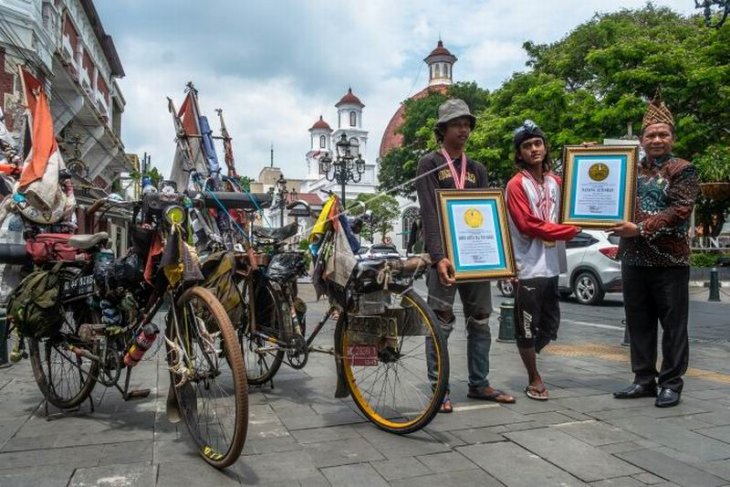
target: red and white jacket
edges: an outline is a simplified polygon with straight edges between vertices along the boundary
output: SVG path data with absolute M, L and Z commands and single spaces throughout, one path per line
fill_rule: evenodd
M 561 179 L 553 173 L 544 174 L 542 186 L 522 170 L 507 182 L 506 199 L 511 237 L 519 280 L 540 277 L 553 277 L 565 271 L 566 263 L 564 244 L 554 245 L 556 241 L 570 240 L 579 232 L 575 226 L 558 223 L 560 211 L 560 193 Z M 553 244 L 545 245 L 546 241 Z

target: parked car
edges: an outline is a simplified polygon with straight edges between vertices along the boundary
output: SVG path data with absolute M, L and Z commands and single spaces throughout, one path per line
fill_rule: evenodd
M 559 275 L 559 287 L 561 296 L 566 297 L 573 294 L 579 303 L 591 305 L 600 303 L 604 298 L 606 292 L 621 292 L 622 286 L 620 263 L 617 258 L 619 237 L 597 230 L 583 230 L 571 240 L 566 243 L 567 265 L 567 272 Z M 501 280 L 497 282 L 497 287 L 502 295 L 506 297 L 514 297 L 514 282 L 507 280 Z

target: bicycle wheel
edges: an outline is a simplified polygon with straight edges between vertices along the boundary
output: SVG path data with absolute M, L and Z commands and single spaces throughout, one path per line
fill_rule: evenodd
M 371 421 L 384 430 L 400 434 L 407 434 L 418 430 L 428 424 L 437 412 L 446 392 L 446 382 L 449 366 L 445 344 L 433 312 L 420 297 L 411 290 L 399 295 L 391 290 L 376 294 L 367 311 L 360 305 L 362 314 L 343 314 L 337 324 L 335 337 L 337 353 L 340 357 L 346 384 L 358 408 Z M 435 368 L 429 373 L 427 365 L 427 354 L 430 347 Z
M 239 288 L 243 297 L 244 308 L 242 325 L 239 329 L 239 338 L 241 350 L 243 354 L 249 384 L 258 385 L 264 384 L 272 379 L 278 371 L 284 358 L 284 351 L 276 348 L 278 339 L 283 335 L 283 322 L 278 304 L 277 294 L 270 284 L 261 278 L 254 279 L 253 290 L 254 296 L 252 300 L 250 288 L 245 280 L 239 283 Z M 252 306 L 256 323 L 256 333 L 252 333 L 249 312 Z M 261 335 L 271 336 L 271 340 L 265 338 Z
M 52 337 L 39 339 L 27 339 L 34 377 L 42 393 L 48 402 L 61 409 L 73 408 L 88 398 L 96 383 L 99 371 L 99 363 L 75 353 L 68 348 L 72 343 L 78 346 L 82 343 L 78 337 L 78 327 L 84 323 L 100 323 L 100 317 L 96 311 L 82 303 L 76 303 L 64 308 L 65 318 L 61 330 Z
M 177 300 L 176 311 L 177 322 L 170 320 L 167 335 L 171 342 L 168 361 L 181 415 L 203 458 L 216 468 L 224 468 L 235 462 L 243 450 L 248 426 L 248 392 L 243 361 L 234 330 L 224 308 L 211 292 L 200 287 L 194 287 L 185 291 Z

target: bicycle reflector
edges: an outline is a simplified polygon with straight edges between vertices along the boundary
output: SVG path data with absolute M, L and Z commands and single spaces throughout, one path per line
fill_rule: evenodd
M 183 223 L 185 219 L 185 210 L 180 206 L 175 205 L 167 208 L 164 213 L 165 218 L 169 224 L 174 225 L 179 225 Z

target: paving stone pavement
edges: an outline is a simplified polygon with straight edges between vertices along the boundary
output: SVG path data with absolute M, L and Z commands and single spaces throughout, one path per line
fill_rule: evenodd
M 460 324 L 450 338 L 453 414 L 437 416 L 429 426 L 413 435 L 399 436 L 381 431 L 362 418 L 351 399 L 334 399 L 335 375 L 331 356 L 313 355 L 305 369 L 297 371 L 282 367 L 272 387 L 251 388 L 248 438 L 242 457 L 229 470 L 217 471 L 200 460 L 183 425 L 169 424 L 164 416 L 168 376 L 160 353 L 147 358 L 135 370 L 131 386 L 152 388 L 150 397 L 125 403 L 116 391 L 98 386 L 93 393 L 95 412 L 85 403 L 79 412 L 48 420 L 28 360 L 0 372 L 0 486 L 226 486 L 230 485 L 313 486 L 427 486 L 431 485 L 558 486 L 730 486 L 730 364 L 727 360 L 730 342 L 692 342 L 691 366 L 703 373 L 688 380 L 679 407 L 658 410 L 651 399 L 620 401 L 613 399 L 610 392 L 629 383 L 631 376 L 626 349 L 618 346 L 622 331 L 600 328 L 563 326 L 558 345 L 542 354 L 538 362 L 552 396 L 547 402 L 531 401 L 524 396 L 525 374 L 513 343 L 493 341 L 491 383 L 516 395 L 516 405 L 500 405 L 466 399 L 466 336 Z M 309 303 L 311 323 L 323 312 L 325 304 L 315 302 L 310 290 L 302 285 L 302 294 Z M 317 343 L 331 346 L 333 323 L 328 324 Z M 496 314 L 491 320 L 493 338 L 499 334 Z

